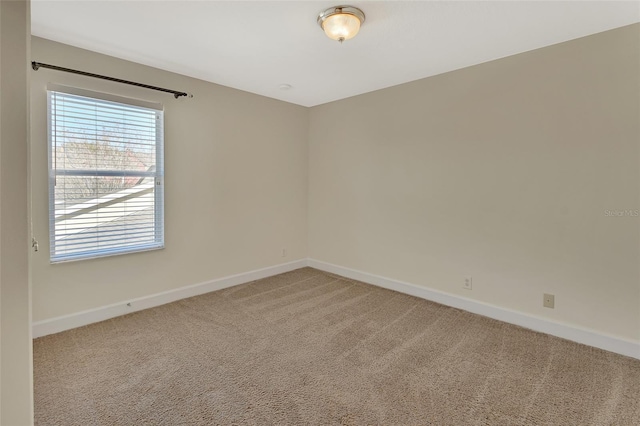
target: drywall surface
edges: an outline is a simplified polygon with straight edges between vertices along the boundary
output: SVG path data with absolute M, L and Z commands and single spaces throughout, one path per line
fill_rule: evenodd
M 10 426 L 25 426 L 33 423 L 32 382 L 32 352 L 30 294 L 28 270 L 29 249 L 28 244 L 28 161 L 29 105 L 28 63 L 30 40 L 30 1 L 0 1 L 0 224 L 0 424 Z
M 39 321 L 195 284 L 222 277 L 279 264 L 306 257 L 307 213 L 307 159 L 308 109 L 297 106 L 34 37 L 32 44 L 32 60 L 193 93 L 193 99 L 175 99 L 172 95 L 106 81 L 44 69 L 31 72 L 33 212 L 34 235 L 40 242 L 40 250 L 32 259 L 34 321 Z M 165 115 L 165 249 L 155 251 L 50 265 L 48 242 L 47 110 L 46 86 L 49 82 L 128 97 L 163 103 Z
M 639 172 L 640 114 L 640 25 L 633 25 L 530 52 L 312 108 L 310 114 L 309 147 L 309 258 L 419 285 L 633 341 L 640 341 L 640 176 Z M 543 308 L 543 293 L 555 294 L 555 309 Z M 472 290 L 463 289 L 465 276 L 472 276 Z

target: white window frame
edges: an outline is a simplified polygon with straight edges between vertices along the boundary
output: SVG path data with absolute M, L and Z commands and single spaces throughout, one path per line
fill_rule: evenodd
M 50 263 L 58 263 L 155 250 L 164 249 L 164 116 L 164 110 L 162 104 L 123 97 L 50 83 L 47 88 L 48 151 L 49 185 L 49 223 Z M 156 159 L 155 163 L 156 167 L 154 172 L 140 172 L 140 176 L 154 177 L 154 242 L 132 246 L 116 247 L 102 249 L 98 248 L 70 254 L 56 254 L 55 228 L 55 194 L 56 176 L 73 173 L 62 170 L 56 170 L 54 163 L 54 143 L 52 130 L 53 122 L 53 114 L 51 102 L 52 92 L 87 98 L 107 103 L 118 104 L 145 109 L 154 110 L 156 117 Z M 108 172 L 102 172 L 96 171 L 95 176 L 111 176 Z

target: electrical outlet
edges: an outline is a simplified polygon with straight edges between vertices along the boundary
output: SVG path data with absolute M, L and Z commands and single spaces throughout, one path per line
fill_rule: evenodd
M 286 249 L 287 248 L 283 248 L 282 250 L 281 257 L 284 257 L 282 258 L 286 257 L 287 254 Z
M 464 282 L 463 287 L 464 289 L 471 290 L 472 288 L 472 277 L 470 276 L 468 276 L 464 278 Z
M 543 299 L 543 305 L 544 307 L 553 309 L 555 304 L 555 296 L 551 294 L 544 294 Z

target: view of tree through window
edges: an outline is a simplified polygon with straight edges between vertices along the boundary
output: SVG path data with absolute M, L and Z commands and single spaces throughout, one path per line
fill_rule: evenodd
M 117 136 L 111 129 L 102 127 L 95 138 L 91 135 L 83 135 L 79 138 L 72 133 L 62 132 L 60 138 L 62 142 L 56 149 L 55 167 L 70 170 L 92 170 L 153 171 L 155 168 L 155 153 L 149 150 L 135 150 L 130 146 L 119 142 Z M 65 192 L 59 191 L 58 196 L 63 199 L 86 198 L 93 198 L 102 194 L 128 188 L 141 183 L 139 178 L 132 176 L 105 176 L 101 179 L 83 176 L 61 176 L 56 183 L 70 189 Z M 118 135 L 122 135 L 125 131 L 120 131 Z

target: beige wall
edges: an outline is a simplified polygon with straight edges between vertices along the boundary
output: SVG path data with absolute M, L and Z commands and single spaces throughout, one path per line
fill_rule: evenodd
M 640 210 L 639 140 L 640 50 L 640 25 L 634 25 L 310 109 L 309 154 L 309 254 L 311 258 L 431 288 L 529 314 L 633 340 L 640 340 L 639 217 L 606 217 L 605 210 Z M 556 294 L 555 310 L 542 307 L 543 292 Z M 462 290 L 463 276 L 473 275 L 473 291 Z
M 265 267 L 306 257 L 307 209 L 307 149 L 308 111 L 304 108 L 42 39 L 32 38 L 32 60 L 108 75 L 193 93 L 195 98 L 175 100 L 172 95 L 45 69 L 32 73 L 32 145 L 34 233 L 42 250 L 33 256 L 33 320 L 38 321 Z M 46 86 L 50 82 L 163 103 L 165 108 L 165 211 L 166 249 L 157 251 L 51 265 L 49 261 L 48 227 Z M 287 257 L 281 257 L 283 247 L 287 249 Z
M 28 204 L 27 200 L 29 111 L 28 66 L 30 38 L 30 5 L 28 1 L 0 1 L 0 221 L 0 424 L 4 426 L 24 426 L 32 424 L 32 367 L 30 309 L 30 294 L 28 274 Z
M 639 45 L 640 25 L 635 25 L 309 109 L 299 107 L 41 39 L 33 38 L 33 59 L 192 92 L 196 98 L 175 100 L 169 95 L 47 70 L 32 72 L 32 139 L 34 232 L 42 248 L 32 259 L 34 321 L 42 320 L 306 257 L 424 286 L 517 311 L 632 340 L 640 340 L 640 226 L 638 217 L 607 217 L 606 210 L 640 210 Z M 47 81 L 160 102 L 166 107 L 166 250 L 56 265 L 49 265 L 47 237 L 46 114 L 45 89 Z M 556 294 L 556 309 L 542 307 L 543 292 Z M 474 276 L 473 291 L 461 289 L 465 275 Z M 279 257 L 286 246 L 288 258 Z

